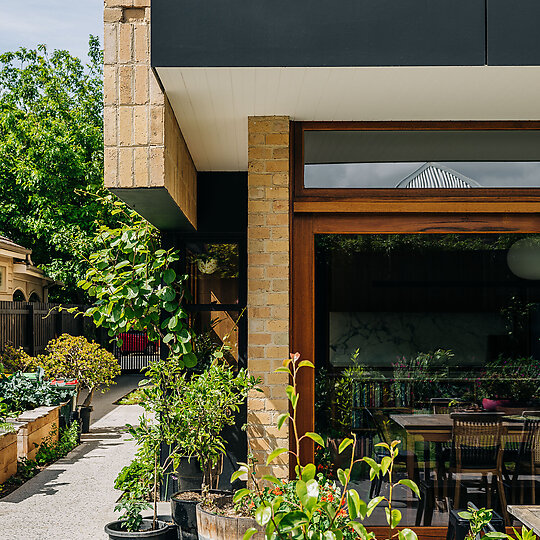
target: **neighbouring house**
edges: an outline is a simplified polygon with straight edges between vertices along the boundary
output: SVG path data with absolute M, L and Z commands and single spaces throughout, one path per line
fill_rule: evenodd
M 48 288 L 55 282 L 45 275 L 43 271 L 38 268 L 32 263 L 31 256 L 32 250 L 26 248 L 17 244 L 6 237 L 0 236 L 0 300 L 6 301 L 39 302 L 47 302 L 48 298 Z
M 540 259 L 535 241 L 540 232 L 540 40 L 540 3 L 532 0 L 368 0 L 247 2 L 139 0 L 105 0 L 104 69 L 104 153 L 106 186 L 163 231 L 166 242 L 182 251 L 194 300 L 187 306 L 194 327 L 217 337 L 247 307 L 238 329 L 235 355 L 262 383 L 263 392 L 248 399 L 248 438 L 261 474 L 289 475 L 291 467 L 283 455 L 266 468 L 266 453 L 277 446 L 295 445 L 286 425 L 278 431 L 276 417 L 288 411 L 286 374 L 273 372 L 292 350 L 315 362 L 316 370 L 301 370 L 299 415 L 301 432 L 318 431 L 334 440 L 354 431 L 360 454 L 377 457 L 375 442 L 391 437 L 404 438 L 406 462 L 398 474 L 420 475 L 428 501 L 440 497 L 432 482 L 446 478 L 441 444 L 452 440 L 452 421 L 446 413 L 437 417 L 437 430 L 417 412 L 441 412 L 433 398 L 447 398 L 445 413 L 456 403 L 482 403 L 482 397 L 513 397 L 518 411 L 536 405 L 534 391 L 525 392 L 534 376 L 501 396 L 491 381 L 498 357 L 529 367 L 540 358 Z M 448 525 L 446 506 L 427 503 L 424 516 L 416 498 L 403 494 L 400 504 L 405 524 Z M 488 485 L 460 486 L 485 507 Z M 503 470 L 487 458 L 476 469 L 501 481 Z M 313 441 L 306 439 L 299 450 L 304 460 L 314 459 Z M 363 497 L 369 498 L 369 481 L 360 473 L 357 482 Z M 372 515 L 370 525 L 386 525 L 383 510 Z M 495 489 L 491 500 L 504 510 L 504 493 Z M 518 477 L 515 492 L 530 493 Z

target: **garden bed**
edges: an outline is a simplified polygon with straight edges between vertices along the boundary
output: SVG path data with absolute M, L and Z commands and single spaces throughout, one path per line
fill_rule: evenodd
M 17 472 L 17 432 L 0 432 L 0 485 Z
M 57 406 L 44 406 L 24 412 L 16 418 L 15 426 L 18 427 L 17 436 L 17 455 L 18 459 L 34 459 L 38 448 L 44 439 L 50 436 L 53 442 L 58 440 L 59 417 L 59 412 L 62 405 Z

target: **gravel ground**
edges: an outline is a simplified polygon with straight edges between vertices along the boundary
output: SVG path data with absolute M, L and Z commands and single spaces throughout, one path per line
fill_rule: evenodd
M 0 500 L 0 540 L 103 540 L 107 538 L 103 528 L 106 523 L 118 518 L 113 511 L 115 502 L 121 493 L 113 489 L 113 482 L 120 469 L 131 461 L 135 451 L 134 443 L 125 432 L 125 424 L 135 424 L 142 411 L 141 406 L 118 406 L 91 425 L 91 433 L 84 435 L 82 444 L 68 455 L 50 466 L 5 498 Z

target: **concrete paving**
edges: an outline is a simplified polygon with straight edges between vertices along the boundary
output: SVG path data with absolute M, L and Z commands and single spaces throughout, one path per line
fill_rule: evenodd
M 53 464 L 6 497 L 0 500 L 0 540 L 102 540 L 108 538 L 103 529 L 105 523 L 119 518 L 114 512 L 115 503 L 121 493 L 113 489 L 113 482 L 119 471 L 132 460 L 135 452 L 135 442 L 127 440 L 129 436 L 125 431 L 125 424 L 135 424 L 143 409 L 138 406 L 117 406 L 93 423 L 89 434 L 83 436 L 83 443 L 64 458 Z

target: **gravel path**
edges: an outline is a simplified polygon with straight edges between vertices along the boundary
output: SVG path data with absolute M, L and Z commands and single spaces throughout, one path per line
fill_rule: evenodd
M 120 470 L 131 461 L 135 451 L 134 443 L 125 432 L 125 424 L 136 424 L 138 416 L 142 413 L 142 407 L 132 406 L 117 406 L 91 426 L 91 433 L 84 435 L 82 444 L 64 458 L 53 464 L 5 498 L 0 500 L 0 540 L 102 540 L 109 537 L 103 531 L 104 524 L 117 518 L 113 511 L 115 502 L 121 493 L 113 489 L 113 481 Z

